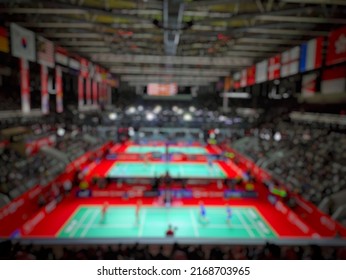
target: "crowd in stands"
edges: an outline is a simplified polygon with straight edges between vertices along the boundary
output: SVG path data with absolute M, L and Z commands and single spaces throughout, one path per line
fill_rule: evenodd
M 279 121 L 264 124 L 260 127 L 251 131 L 248 136 L 239 140 L 234 143 L 234 148 L 251 158 L 258 165 L 268 170 L 291 190 L 317 205 L 319 205 L 324 198 L 346 189 L 346 180 L 344 174 L 346 174 L 346 134 L 341 130 L 333 128 L 327 128 L 315 123 L 309 124 Z
M 254 246 L 248 245 L 224 245 L 220 246 L 210 245 L 182 245 L 178 244 L 154 245 L 145 245 L 139 244 L 127 245 L 123 244 L 115 245 L 69 245 L 63 246 L 59 245 L 51 246 L 27 245 L 7 241 L 0 244 L 0 259 L 33 260 L 51 260 L 55 259 L 66 260 L 276 260 L 280 259 L 285 260 L 333 260 L 337 259 L 346 260 L 346 249 L 343 247 L 335 247 L 311 245 L 299 246 L 280 246 L 273 244 L 258 245 Z

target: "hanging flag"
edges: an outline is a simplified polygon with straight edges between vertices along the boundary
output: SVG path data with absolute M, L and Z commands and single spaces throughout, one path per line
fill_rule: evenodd
M 41 65 L 41 110 L 43 114 L 48 114 L 49 112 L 49 103 L 48 84 L 48 69 L 46 65 Z
M 322 75 L 321 89 L 321 93 L 326 94 L 341 93 L 345 92 L 346 88 L 346 66 L 344 65 L 325 70 Z
M 247 69 L 243 69 L 241 72 L 240 87 L 246 87 L 247 85 Z
M 267 81 L 268 65 L 268 60 L 263 60 L 263 61 L 256 64 L 256 83 L 261 83 Z
M 281 54 L 281 77 L 286 77 L 292 75 L 297 74 L 299 70 L 299 60 L 300 48 L 301 47 L 297 46 Z
M 97 105 L 98 101 L 98 84 L 95 78 L 94 80 L 93 78 L 92 83 L 92 88 L 93 100 L 93 104 L 96 105 Z
M 22 112 L 25 113 L 30 113 L 31 109 L 30 102 L 30 90 L 29 71 L 29 63 L 26 59 L 22 58 L 21 58 L 19 62 L 20 62 L 20 77 L 21 77 L 20 81 L 21 95 L 21 100 Z
M 247 68 L 247 86 L 250 86 L 255 84 L 256 69 L 256 65 L 254 65 L 252 66 Z
M 50 41 L 38 35 L 37 40 L 37 62 L 42 65 L 45 65 L 52 68 L 55 66 L 54 46 L 53 42 Z
M 240 72 L 237 72 L 233 74 L 233 85 L 234 89 L 236 89 L 240 88 L 240 84 L 241 74 Z
M 328 48 L 326 62 L 327 65 L 331 65 L 344 62 L 346 61 L 346 26 L 345 26 L 341 28 L 330 32 L 329 37 Z
M 80 74 L 78 77 L 78 107 L 81 108 L 84 106 L 84 80 L 82 76 Z
M 303 75 L 302 80 L 302 86 L 301 91 L 303 96 L 308 97 L 308 96 L 312 96 L 316 93 L 317 87 L 317 79 L 318 75 L 317 72 L 312 72 L 314 73 L 311 73 Z
M 31 31 L 21 27 L 17 24 L 11 23 L 10 27 L 11 37 L 11 52 L 14 57 L 23 58 L 27 60 L 35 62 L 36 60 L 35 38 L 35 34 Z
M 281 56 L 280 54 L 273 57 L 269 58 L 268 63 L 268 80 L 280 79 L 280 69 L 281 63 L 280 65 Z
M 300 72 L 303 72 L 316 69 L 321 67 L 322 65 L 322 55 L 323 41 L 323 37 L 319 37 L 311 40 L 301 45 L 300 52 L 300 67 L 299 65 Z
M 229 76 L 228 76 L 224 78 L 224 92 L 229 92 L 232 86 L 232 78 Z
M 56 110 L 58 113 L 62 113 L 63 111 L 63 94 L 62 75 L 62 70 L 60 66 L 57 66 L 55 71 L 56 77 L 55 81 L 56 85 L 55 87 L 56 89 Z
M 80 61 L 80 73 L 83 78 L 87 78 L 89 75 L 89 63 L 87 59 L 83 58 L 81 58 Z
M 9 51 L 9 43 L 8 32 L 6 28 L 0 26 L 0 52 L 8 53 Z
M 69 65 L 69 59 L 67 50 L 61 47 L 57 46 L 56 48 L 55 46 L 55 62 L 62 65 L 67 66 Z
M 91 82 L 90 78 L 86 78 L 86 97 L 87 105 L 91 105 L 92 103 L 91 88 Z

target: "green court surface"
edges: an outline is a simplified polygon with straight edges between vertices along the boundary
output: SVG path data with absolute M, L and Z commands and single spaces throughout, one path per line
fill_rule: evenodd
M 228 177 L 220 165 L 214 162 L 210 167 L 207 163 L 180 163 L 151 162 L 147 164 L 142 163 L 122 162 L 116 162 L 110 169 L 107 174 L 107 177 L 114 178 L 120 177 L 122 178 L 126 177 L 137 178 L 152 178 L 159 177 L 163 175 L 168 171 L 172 178 L 214 178 L 219 179 Z
M 142 145 L 140 146 L 130 146 L 124 151 L 127 153 L 136 153 L 140 154 L 147 153 L 153 153 L 155 152 L 164 154 L 166 150 L 165 146 L 148 146 Z M 179 153 L 193 155 L 204 154 L 209 154 L 209 152 L 203 147 L 188 147 L 170 146 L 168 150 L 169 150 L 169 153 Z
M 229 224 L 226 220 L 226 207 L 206 207 L 208 221 L 202 221 L 199 216 L 199 207 L 175 207 L 171 208 L 157 207 L 141 207 L 139 222 L 136 222 L 134 206 L 122 207 L 110 207 L 107 212 L 104 219 L 102 219 L 101 206 L 80 206 L 60 231 L 57 236 L 61 238 L 144 238 L 163 238 L 169 225 L 176 227 L 175 236 L 179 238 L 276 238 L 276 235 L 262 218 L 255 208 L 251 207 L 232 207 L 232 218 Z

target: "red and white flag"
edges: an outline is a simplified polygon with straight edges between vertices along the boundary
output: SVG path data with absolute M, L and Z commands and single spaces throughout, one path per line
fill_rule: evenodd
M 93 100 L 93 104 L 96 105 L 98 104 L 98 84 L 96 80 L 97 79 L 93 79 L 92 84 Z
M 55 49 L 55 62 L 62 65 L 67 66 L 69 65 L 69 59 L 67 50 L 61 47 L 58 47 L 58 45 Z
M 309 96 L 313 96 L 316 92 L 316 87 L 317 83 L 316 83 L 318 75 L 316 72 L 312 72 L 314 73 L 311 73 L 303 75 L 302 80 L 302 87 L 301 91 L 303 96 L 307 97 Z
M 49 103 L 48 84 L 48 69 L 46 65 L 41 65 L 41 109 L 43 114 L 48 114 L 49 112 Z
M 330 32 L 329 37 L 329 41 L 327 54 L 326 63 L 327 65 L 331 65 L 344 62 L 346 61 L 346 26 L 345 26 L 341 28 Z
M 243 69 L 241 72 L 240 87 L 246 87 L 247 85 L 247 69 Z
M 233 74 L 233 85 L 234 89 L 236 89 L 240 88 L 240 84 L 241 74 L 240 72 L 237 72 Z
M 281 61 L 281 77 L 285 77 L 296 74 L 299 72 L 299 62 L 300 52 L 300 48 L 301 47 L 297 46 L 293 48 L 283 53 L 282 52 Z
M 30 113 L 31 109 L 30 100 L 30 90 L 29 71 L 29 63 L 26 59 L 22 58 L 20 60 L 20 74 L 21 80 L 20 78 L 21 96 L 21 100 L 22 112 L 25 113 Z
M 342 66 L 334 67 L 330 69 L 326 69 L 323 73 L 322 76 L 321 89 L 321 93 L 326 94 L 341 93 L 345 92 L 346 88 L 346 66 L 344 65 Z
M 86 78 L 86 97 L 87 105 L 91 105 L 92 103 L 91 88 L 91 82 L 90 78 Z
M 268 63 L 268 80 L 280 79 L 280 69 L 281 63 L 280 65 L 281 56 L 280 54 L 273 57 L 269 58 Z

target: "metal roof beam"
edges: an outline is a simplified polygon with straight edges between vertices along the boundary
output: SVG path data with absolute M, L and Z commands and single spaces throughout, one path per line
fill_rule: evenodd
M 177 56 L 166 56 L 144 55 L 127 55 L 105 54 L 95 54 L 91 56 L 93 61 L 103 62 L 126 63 L 135 63 L 160 64 L 183 65 L 188 65 L 213 66 L 247 66 L 252 64 L 253 60 L 249 58 L 235 57 L 207 57 L 191 56 L 187 57 Z
M 306 4 L 327 5 L 341 5 L 346 6 L 346 1 L 344 0 L 281 0 L 281 2 L 291 3 Z
M 264 15 L 258 15 L 260 16 L 256 16 L 256 19 L 264 21 L 285 22 L 304 23 L 325 24 L 346 24 L 346 19 L 340 18 L 332 18 L 314 17 L 310 17 L 290 16 L 284 16 Z
M 110 68 L 110 71 L 116 74 L 126 74 L 157 75 L 161 74 L 165 75 L 188 76 L 200 76 L 198 77 L 205 76 L 209 77 L 220 76 L 226 76 L 230 74 L 230 71 L 226 70 L 211 70 L 207 69 L 185 68 L 173 68 L 151 67 L 135 67 L 137 66 L 129 67 L 116 66 Z

